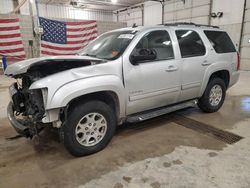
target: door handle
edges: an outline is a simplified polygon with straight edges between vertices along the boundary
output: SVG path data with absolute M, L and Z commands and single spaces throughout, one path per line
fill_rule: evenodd
M 204 62 L 203 60 L 202 66 L 207 66 L 211 64 L 212 63 L 206 60 Z
M 179 69 L 175 66 L 172 65 L 168 66 L 168 68 L 164 71 L 169 72 L 177 71 Z

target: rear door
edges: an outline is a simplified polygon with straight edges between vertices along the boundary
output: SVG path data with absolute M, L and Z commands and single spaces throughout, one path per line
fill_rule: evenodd
M 183 101 L 191 99 L 197 98 L 199 95 L 206 69 L 213 61 L 212 57 L 209 52 L 211 49 L 211 45 L 206 46 L 201 36 L 203 33 L 190 29 L 176 29 L 175 32 L 178 41 L 181 57 L 182 67 L 181 76 L 182 74 L 181 84 L 181 88 L 180 101 Z

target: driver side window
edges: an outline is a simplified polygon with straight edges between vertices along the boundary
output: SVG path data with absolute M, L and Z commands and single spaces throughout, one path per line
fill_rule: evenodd
M 132 53 L 134 55 L 138 54 L 139 55 L 143 55 L 139 53 L 144 51 L 141 49 L 148 49 L 153 50 L 156 54 L 156 60 L 163 60 L 174 59 L 174 54 L 172 44 L 172 42 L 169 35 L 167 31 L 163 30 L 159 30 L 157 31 L 153 31 L 146 34 L 142 38 L 138 43 Z

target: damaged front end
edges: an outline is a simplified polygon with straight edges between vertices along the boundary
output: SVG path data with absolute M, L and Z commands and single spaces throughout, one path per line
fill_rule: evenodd
M 46 124 L 42 123 L 42 119 L 44 116 L 45 111 L 43 97 L 41 89 L 29 90 L 30 85 L 34 81 L 34 77 L 31 75 L 23 75 L 21 79 L 21 83 L 18 81 L 12 84 L 9 89 L 11 100 L 8 106 L 7 113 L 8 111 L 8 117 L 12 125 L 18 133 L 26 137 L 30 137 L 31 138 L 39 133 L 43 129 Z
M 82 77 L 74 73 L 74 69 L 76 69 L 106 62 L 106 61 L 92 57 L 82 56 L 59 56 L 57 57 L 44 57 L 25 60 L 8 66 L 4 73 L 5 75 L 16 79 L 18 81 L 11 85 L 9 89 L 11 101 L 8 107 L 8 114 L 9 120 L 18 133 L 24 136 L 32 138 L 32 137 L 40 132 L 45 126 L 49 124 L 59 129 L 61 125 L 60 115 L 60 111 L 64 106 L 49 107 L 48 96 L 50 100 L 57 88 L 68 82 Z M 39 85 L 43 80 L 46 84 Z

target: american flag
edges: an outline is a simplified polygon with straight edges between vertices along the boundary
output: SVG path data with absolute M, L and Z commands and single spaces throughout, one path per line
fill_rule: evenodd
M 43 29 L 43 33 L 41 37 L 41 55 L 46 56 L 68 55 L 72 55 L 76 54 L 79 50 L 88 44 L 89 42 L 97 37 L 97 25 L 96 21 L 85 21 L 67 22 L 52 20 L 40 17 L 39 16 L 40 25 Z
M 0 22 L 0 56 L 6 56 L 7 58 L 15 61 L 25 59 L 25 52 L 22 40 L 19 23 L 19 19 L 17 18 L 6 18 L 2 19 L 1 17 Z

